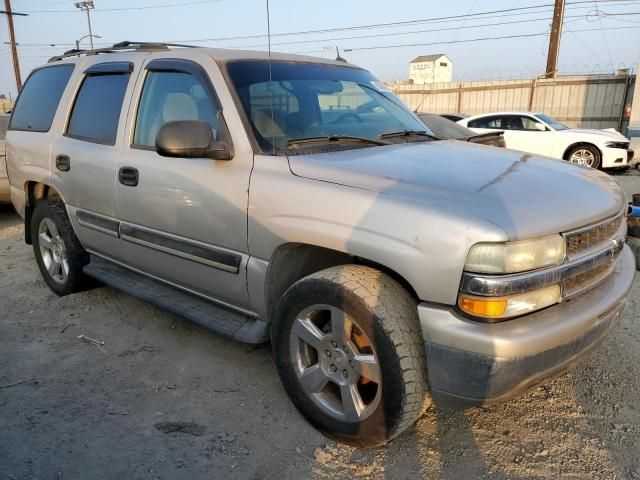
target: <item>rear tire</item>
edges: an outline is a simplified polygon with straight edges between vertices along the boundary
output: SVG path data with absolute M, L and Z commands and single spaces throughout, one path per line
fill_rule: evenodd
M 93 284 L 83 273 L 83 267 L 89 263 L 89 255 L 82 247 L 74 232 L 67 215 L 64 203 L 58 199 L 46 199 L 38 203 L 31 218 L 31 235 L 33 249 L 37 264 L 44 279 L 51 290 L 58 295 L 62 296 L 82 290 Z
M 566 159 L 571 163 L 590 167 L 596 169 L 600 168 L 601 164 L 601 153 L 595 146 L 588 144 L 581 145 L 578 145 L 567 152 Z
M 306 419 L 327 436 L 347 444 L 368 447 L 386 443 L 411 426 L 429 405 L 425 350 L 415 301 L 401 285 L 387 275 L 368 267 L 355 265 L 342 265 L 318 272 L 302 279 L 288 289 L 277 306 L 272 327 L 272 344 L 277 368 L 284 387 L 296 407 Z

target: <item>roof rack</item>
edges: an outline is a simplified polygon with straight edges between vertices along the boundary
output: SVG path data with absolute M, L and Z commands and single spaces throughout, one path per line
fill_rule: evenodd
M 72 49 L 65 52 L 61 55 L 52 57 L 48 60 L 48 63 L 59 61 L 66 58 L 84 55 L 96 55 L 106 53 L 115 53 L 119 51 L 160 51 L 167 50 L 171 47 L 194 48 L 198 47 L 194 45 L 154 42 L 142 42 L 125 41 L 114 44 L 113 46 L 103 48 L 86 50 L 80 49 Z

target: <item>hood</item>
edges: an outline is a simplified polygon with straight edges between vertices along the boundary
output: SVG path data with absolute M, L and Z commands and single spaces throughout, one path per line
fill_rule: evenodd
M 556 132 L 562 134 L 579 134 L 596 135 L 604 137 L 613 141 L 628 141 L 628 139 L 618 132 L 614 130 L 585 129 L 568 129 Z
M 453 141 L 433 141 L 366 148 L 328 153 L 290 156 L 289 162 L 292 173 L 297 176 L 369 190 L 418 202 L 427 210 L 450 211 L 457 216 L 468 216 L 488 222 L 501 228 L 511 240 L 530 238 L 575 229 L 619 213 L 625 207 L 625 195 L 614 180 L 602 172 L 560 161 L 509 150 Z

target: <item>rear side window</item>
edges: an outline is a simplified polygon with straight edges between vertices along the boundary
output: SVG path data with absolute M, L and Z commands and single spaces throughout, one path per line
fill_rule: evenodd
M 471 128 L 499 129 L 504 128 L 503 121 L 503 117 L 490 116 L 492 117 L 486 117 L 473 120 L 468 122 L 468 127 Z
M 120 73 L 116 74 L 88 75 L 83 82 L 75 101 L 67 129 L 67 136 L 81 140 L 108 145 L 114 145 L 115 143 L 119 119 L 124 97 L 129 79 L 129 73 Z
M 47 67 L 34 71 L 29 77 L 20 95 L 11 118 L 9 130 L 25 130 L 37 132 L 47 132 L 50 128 L 63 92 L 73 71 L 74 65 L 58 65 L 60 66 Z

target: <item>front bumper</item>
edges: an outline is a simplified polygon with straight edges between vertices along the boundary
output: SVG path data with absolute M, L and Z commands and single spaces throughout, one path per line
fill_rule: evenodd
M 627 166 L 633 158 L 634 154 L 633 150 L 629 149 L 625 149 L 611 148 L 607 147 L 602 149 L 602 168 L 618 168 Z
M 619 319 L 635 276 L 635 258 L 627 245 L 617 259 L 616 269 L 607 279 L 591 290 L 575 298 L 541 311 L 516 319 L 494 324 L 481 323 L 464 318 L 451 309 L 423 303 L 418 308 L 427 353 L 429 382 L 432 395 L 438 405 L 455 408 L 493 403 L 514 397 L 536 385 L 567 370 L 599 345 Z

